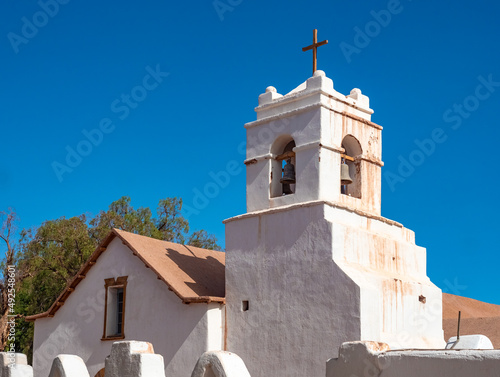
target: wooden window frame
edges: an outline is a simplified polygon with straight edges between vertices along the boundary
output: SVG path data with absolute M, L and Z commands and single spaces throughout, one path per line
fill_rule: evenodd
M 125 334 L 124 330 L 125 324 L 126 295 L 127 282 L 128 276 L 120 276 L 122 277 L 105 279 L 105 285 L 104 283 L 105 293 L 104 320 L 102 341 L 113 340 L 118 340 L 125 339 Z M 120 335 L 107 336 L 106 333 L 108 300 L 108 294 L 109 288 L 123 288 L 123 305 L 121 327 L 121 331 Z

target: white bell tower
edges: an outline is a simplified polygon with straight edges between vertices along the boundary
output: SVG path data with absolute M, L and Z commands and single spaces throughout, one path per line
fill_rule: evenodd
M 369 107 L 369 99 L 358 89 L 353 89 L 350 95 L 344 96 L 334 90 L 332 80 L 326 77 L 324 71 L 316 71 L 313 77 L 285 96 L 278 94 L 275 88 L 269 86 L 264 94 L 260 95 L 256 121 L 246 124 L 247 134 L 247 212 L 318 200 L 320 200 L 367 212 L 374 215 L 380 215 L 381 197 L 381 126 L 371 122 L 372 111 Z M 280 183 L 283 162 L 290 158 L 295 168 L 297 182 L 288 189 Z M 349 172 L 353 183 L 341 190 L 341 159 L 349 166 Z
M 333 82 L 321 71 L 316 71 L 312 77 L 284 96 L 271 86 L 259 97 L 256 120 L 245 125 L 247 132 L 247 154 L 245 162 L 247 173 L 247 213 L 226 220 L 226 275 L 227 349 L 238 354 L 245 362 L 252 377 L 295 375 L 324 377 L 327 359 L 335 357 L 342 342 L 360 340 L 382 341 L 394 348 L 444 348 L 441 292 L 426 276 L 426 249 L 416 246 L 413 232 L 394 221 L 381 217 L 381 139 L 382 127 L 372 122 L 368 97 L 355 88 L 346 96 L 334 90 Z M 288 160 L 294 165 L 295 183 L 282 183 L 284 165 Z M 348 165 L 351 184 L 341 187 L 341 161 Z

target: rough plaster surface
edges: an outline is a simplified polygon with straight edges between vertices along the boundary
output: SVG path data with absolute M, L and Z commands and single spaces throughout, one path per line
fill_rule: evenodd
M 228 350 L 237 353 L 246 363 L 252 376 L 271 376 L 294 375 L 324 376 L 325 370 L 324 363 L 342 342 L 360 338 L 360 288 L 332 261 L 332 226 L 324 219 L 321 206 L 303 208 L 299 210 L 252 217 L 228 223 L 226 229 L 226 302 L 228 333 Z M 241 305 L 244 300 L 249 301 L 249 311 L 242 311 Z
M 222 318 L 222 305 L 214 303 L 186 305 L 161 281 L 119 240 L 115 238 L 100 257 L 84 279 L 52 318 L 40 318 L 35 321 L 34 352 L 34 374 L 43 377 L 48 375 L 52 361 L 58 354 L 67 353 L 77 355 L 83 359 L 92 377 L 104 366 L 104 360 L 111 351 L 112 341 L 102 341 L 104 316 L 104 279 L 128 275 L 125 309 L 125 340 L 146 340 L 155 345 L 156 352 L 164 357 L 165 371 L 169 376 L 188 377 L 200 355 L 208 350 L 223 349 Z
M 213 352 L 207 352 L 202 355 L 196 364 L 191 377 L 251 377 L 242 359 L 234 353 L 222 351 L 215 351 Z
M 351 340 L 372 339 L 389 343 L 394 348 L 445 348 L 441 325 L 441 291 L 430 282 L 425 273 L 425 250 L 408 241 L 404 229 L 386 223 L 374 225 L 374 220 L 321 203 L 309 206 L 292 206 L 283 211 L 262 211 L 257 215 L 226 221 L 226 303 L 228 330 L 228 349 L 243 357 L 253 377 L 266 375 L 278 376 L 285 371 L 292 374 L 296 371 L 314 376 L 324 375 L 324 361 L 333 355 L 342 343 Z M 249 311 L 242 311 L 242 301 L 249 301 Z M 276 357 L 283 361 L 283 365 L 275 364 Z M 425 303 L 420 301 L 420 296 L 425 296 Z
M 31 366 L 27 365 L 21 365 L 15 364 L 17 365 L 8 366 L 4 369 L 3 376 L 4 377 L 33 377 L 33 369 Z
M 456 336 L 449 339 L 446 346 L 446 349 L 476 349 L 489 350 L 494 349 L 493 345 L 489 338 L 483 335 L 463 335 L 457 340 Z
M 21 353 L 16 353 L 0 352 L 0 377 L 33 377 L 33 368 L 27 364 L 27 356 Z
M 14 364 L 21 365 L 27 365 L 27 357 L 25 354 L 21 353 L 16 353 L 0 352 L 0 367 L 4 367 L 12 363 L 13 360 Z
M 50 372 L 48 376 L 51 377 L 90 377 L 86 366 L 83 360 L 79 357 L 75 355 L 60 354 L 53 360 L 52 365 Z
M 468 377 L 472 376 L 491 377 L 498 377 L 500 369 L 500 350 L 411 350 L 389 351 L 387 344 L 372 342 L 350 342 L 342 345 L 338 358 L 328 359 L 326 377 L 399 377 L 403 376 L 410 377 Z
M 105 377 L 165 377 L 164 364 L 162 355 L 154 354 L 153 345 L 147 342 L 129 341 L 122 341 L 113 343 L 110 356 L 106 357 L 105 368 Z

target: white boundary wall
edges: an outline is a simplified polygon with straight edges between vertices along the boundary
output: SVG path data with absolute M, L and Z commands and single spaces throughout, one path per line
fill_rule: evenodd
M 498 377 L 500 373 L 500 350 L 409 350 L 389 351 L 387 344 L 375 342 L 349 342 L 342 345 L 339 352 L 339 358 L 328 360 L 326 377 L 455 377 L 469 377 L 473 376 L 486 377 Z

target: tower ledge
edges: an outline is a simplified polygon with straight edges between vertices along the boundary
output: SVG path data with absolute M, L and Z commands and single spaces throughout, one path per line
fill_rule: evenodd
M 334 89 L 333 81 L 325 75 L 323 71 L 317 70 L 312 77 L 284 96 L 278 93 L 274 87 L 268 87 L 265 92 L 259 96 L 259 106 L 255 108 L 257 115 L 257 120 L 266 119 L 272 116 L 284 113 L 306 107 L 311 104 L 330 105 L 334 111 L 348 113 L 366 120 L 370 121 L 373 111 L 369 106 L 369 97 L 362 94 L 361 90 L 357 88 L 352 89 L 349 95 L 345 96 Z M 314 94 L 326 97 L 319 100 Z
M 400 223 L 390 219 L 380 216 L 375 215 L 364 211 L 355 209 L 345 205 L 328 201 L 319 200 L 310 201 L 301 203 L 287 205 L 285 206 L 268 209 L 254 211 L 236 216 L 223 220 L 223 224 L 240 219 L 250 217 L 257 216 L 264 213 L 275 213 L 289 210 L 295 208 L 314 206 L 320 204 L 325 204 L 330 206 L 348 211 L 367 218 L 376 220 L 381 221 L 389 225 L 404 228 L 404 225 Z
M 403 231 L 405 239 L 410 242 L 415 242 L 414 232 L 409 229 L 405 228 L 403 224 L 387 218 L 369 213 L 361 210 L 355 209 L 347 205 L 321 200 L 316 200 L 300 203 L 286 205 L 269 209 L 259 210 L 235 216 L 224 220 L 222 224 L 227 224 L 231 222 L 247 218 L 258 216 L 265 214 L 270 214 L 289 211 L 294 209 L 310 207 L 320 205 L 327 205 L 334 209 L 343 210 L 370 220 L 374 220 L 382 223 L 383 225 L 399 228 L 396 232 Z M 388 235 L 393 232 L 387 232 Z

